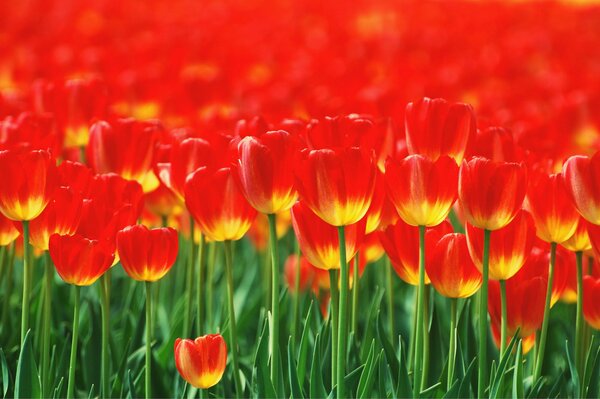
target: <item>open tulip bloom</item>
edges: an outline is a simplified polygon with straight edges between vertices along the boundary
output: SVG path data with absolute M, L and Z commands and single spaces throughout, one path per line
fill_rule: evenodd
M 600 50 L 600 0 L 528 1 L 262 1 L 53 1 L 0 1 L 0 364 L 2 397 L 181 398 L 487 398 L 600 397 Z

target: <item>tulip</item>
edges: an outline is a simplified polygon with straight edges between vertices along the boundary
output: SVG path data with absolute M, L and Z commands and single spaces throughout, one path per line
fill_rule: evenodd
M 137 121 L 133 119 L 118 119 L 112 122 L 100 121 L 95 123 L 90 129 L 90 134 L 86 157 L 91 168 L 97 173 L 117 173 L 125 179 L 137 181 L 143 187 L 145 192 L 153 191 L 158 186 L 158 182 L 151 168 L 152 164 L 154 147 L 157 139 L 157 134 L 161 128 L 157 121 Z
M 79 317 L 79 305 L 80 286 L 88 286 L 92 284 L 111 267 L 114 257 L 113 250 L 110 245 L 103 241 L 91 240 L 77 234 L 73 236 L 54 234 L 50 237 L 49 248 L 50 255 L 58 273 L 65 282 L 74 285 L 75 299 L 71 350 L 67 394 L 67 398 L 73 398 L 74 390 L 74 378 L 77 353 L 77 348 Z
M 472 155 L 477 156 L 484 157 L 494 161 L 520 162 L 524 159 L 523 151 L 515 142 L 512 133 L 507 129 L 500 127 L 488 127 L 477 132 L 473 145 L 470 151 Z
M 2 214 L 0 212 L 0 247 L 5 247 L 12 243 L 20 234 L 20 232 L 17 226 L 17 222 L 14 221 L 7 218 Z
M 436 161 L 440 156 L 447 155 L 454 159 L 458 165 L 462 161 L 467 145 L 475 133 L 476 129 L 475 115 L 472 107 L 468 104 L 456 103 L 450 103 L 440 98 L 432 99 L 426 97 L 416 102 L 410 103 L 406 106 L 405 114 L 406 140 L 408 150 L 410 154 L 420 154 Z
M 533 220 L 530 214 L 526 211 L 520 210 L 512 221 L 506 226 L 494 232 L 493 240 L 490 241 L 488 260 L 489 264 L 489 278 L 492 280 L 508 280 L 518 272 L 525 262 L 533 246 L 535 239 L 535 228 Z M 483 269 L 483 261 L 484 231 L 473 226 L 467 223 L 466 228 L 466 234 L 469 251 L 475 265 L 481 272 Z
M 36 114 L 29 112 L 22 112 L 16 118 L 9 116 L 0 122 L 0 145 L 5 149 L 15 149 L 21 147 L 25 147 L 33 149 L 45 150 L 55 154 L 60 152 L 61 147 L 54 115 L 46 113 Z
M 257 251 L 264 252 L 268 244 L 269 232 L 268 217 L 263 214 L 258 214 L 255 220 L 248 231 L 247 237 L 248 237 Z M 277 214 L 276 221 L 276 226 L 277 238 L 280 239 L 286 235 L 291 225 L 291 214 L 288 210 Z
M 564 178 L 565 184 L 573 200 L 575 206 L 582 217 L 592 224 L 600 225 L 600 189 L 598 183 L 598 177 L 600 174 L 600 152 L 596 152 L 592 157 L 580 156 L 572 156 L 563 164 L 562 174 Z
M 463 161 L 459 173 L 458 195 L 462 212 L 467 222 L 476 227 L 484 230 L 482 258 L 482 275 L 483 279 L 479 305 L 479 350 L 478 397 L 482 397 L 487 383 L 487 320 L 489 257 L 489 252 L 491 231 L 504 227 L 512 221 L 521 207 L 526 192 L 527 182 L 527 173 L 524 164 L 504 162 L 498 162 L 479 157 L 475 157 L 467 161 Z
M 68 187 L 85 198 L 89 197 L 90 192 L 90 188 L 93 183 L 94 177 L 91 169 L 82 163 L 69 161 L 64 161 L 57 166 L 58 182 L 58 186 L 63 187 Z
M 583 276 L 583 312 L 586 322 L 595 329 L 600 329 L 600 308 L 598 305 L 600 302 L 600 279 L 589 275 Z
M 370 150 L 381 145 L 383 141 L 381 135 L 373 129 L 373 122 L 367 117 L 356 114 L 351 114 L 333 117 L 326 117 L 318 120 L 316 119 L 311 120 L 306 127 L 305 138 L 309 149 L 316 149 L 341 148 L 355 147 L 366 148 Z
M 582 252 L 589 251 L 592 247 L 589 236 L 588 231 L 588 227 L 589 223 L 581 217 L 579 217 L 576 230 L 574 234 L 567 240 L 561 243 L 562 246 L 569 250 L 573 252 Z
M 336 228 L 328 224 L 323 221 L 309 209 L 308 205 L 303 201 L 299 201 L 291 209 L 293 228 L 298 241 L 301 252 L 305 256 L 309 263 L 320 269 L 327 270 L 340 269 L 340 254 L 338 248 L 338 236 Z M 365 230 L 366 220 L 362 219 L 358 223 L 351 225 L 345 227 L 345 259 L 352 259 L 357 252 L 365 235 Z
M 227 360 L 227 349 L 226 344 L 223 338 L 220 334 L 211 334 L 196 338 L 195 340 L 177 338 L 174 345 L 175 361 L 177 369 L 181 376 L 190 384 L 196 388 L 201 389 L 207 389 L 217 384 L 221 379 L 225 369 Z
M 458 167 L 452 158 L 443 156 L 434 161 L 419 155 L 412 155 L 399 162 L 389 159 L 386 163 L 386 184 L 390 199 L 394 204 L 401 218 L 408 224 L 415 226 L 424 226 L 429 227 L 438 225 L 447 217 L 457 197 L 457 189 Z

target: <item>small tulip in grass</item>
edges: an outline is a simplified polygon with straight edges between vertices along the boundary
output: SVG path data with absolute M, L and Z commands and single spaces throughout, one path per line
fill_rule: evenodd
M 177 338 L 174 345 L 175 362 L 177 369 L 182 377 L 191 385 L 199 389 L 206 389 L 215 385 L 220 381 L 225 370 L 227 358 L 227 349 L 226 344 L 223 338 L 220 334 L 211 334 L 196 338 L 195 340 Z

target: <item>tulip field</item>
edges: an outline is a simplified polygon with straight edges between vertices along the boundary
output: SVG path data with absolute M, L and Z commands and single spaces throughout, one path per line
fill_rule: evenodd
M 215 0 L 27 0 L 0 2 L 0 395 L 4 398 L 504 398 L 600 398 L 600 133 L 600 3 L 583 1 Z

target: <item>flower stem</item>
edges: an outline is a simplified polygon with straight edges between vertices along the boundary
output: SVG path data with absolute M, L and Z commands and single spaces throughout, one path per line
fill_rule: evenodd
M 418 284 L 413 291 L 413 302 L 416 306 L 413 308 L 412 317 L 410 339 L 410 343 L 408 355 L 408 370 L 414 372 L 415 364 L 415 356 L 416 352 L 415 348 L 416 344 L 417 314 L 417 309 L 416 305 L 418 304 L 419 295 L 418 288 Z
M 576 254 L 577 282 L 577 304 L 576 325 L 575 348 L 575 361 L 580 376 L 583 375 L 584 368 L 583 359 L 584 357 L 583 320 L 583 270 L 582 260 L 583 255 L 582 251 L 577 251 Z
M 216 261 L 217 250 L 218 248 L 215 242 L 210 242 L 208 246 L 208 256 L 207 273 L 206 280 L 207 284 L 206 295 L 206 324 L 209 329 L 212 329 L 213 301 L 213 279 L 214 269 Z
M 234 306 L 234 296 L 233 269 L 233 259 L 232 245 L 231 241 L 224 241 L 226 270 L 228 291 L 228 306 L 230 322 L 229 330 L 230 332 L 230 342 L 233 366 L 233 374 L 236 391 L 236 397 L 241 397 L 242 393 L 242 387 L 239 372 L 238 350 L 237 339 L 237 333 Z
M 48 391 L 50 380 L 50 370 L 49 366 L 50 354 L 51 324 L 51 304 L 52 292 L 53 268 L 49 253 L 46 252 L 45 257 L 44 283 L 43 316 L 43 322 L 42 347 L 41 373 L 42 391 L 42 396 L 45 397 L 51 396 Z
M 145 282 L 146 300 L 146 338 L 145 347 L 146 351 L 145 364 L 145 398 L 148 399 L 151 397 L 151 358 L 152 328 L 152 297 L 151 293 L 152 283 L 148 281 Z
M 185 288 L 186 301 L 183 322 L 183 331 L 182 335 L 185 337 L 189 336 L 191 332 L 191 320 L 190 322 L 193 304 L 193 289 L 195 249 L 194 235 L 195 233 L 195 224 L 192 216 L 190 218 L 190 232 L 189 255 Z
M 388 315 L 388 323 L 390 335 L 390 342 L 394 342 L 395 340 L 394 304 L 393 282 L 393 278 L 392 267 L 389 258 L 385 255 L 385 267 L 387 276 L 387 283 Z
M 346 252 L 345 233 L 344 226 L 339 226 L 338 231 L 340 258 L 340 283 L 339 306 L 338 339 L 337 372 L 337 399 L 345 398 L 345 384 L 344 384 L 346 360 L 347 336 L 347 323 L 348 287 L 349 283 L 348 266 L 346 258 Z
M 500 360 L 504 354 L 506 348 L 507 334 L 507 303 L 506 284 L 506 280 L 500 280 L 499 283 L 500 287 L 501 303 L 501 329 L 500 352 Z
M 23 255 L 24 263 L 23 267 L 24 271 L 23 278 L 23 293 L 22 302 L 21 325 L 21 337 L 20 342 L 22 343 L 29 328 L 30 297 L 31 296 L 32 280 L 32 266 L 30 255 L 29 232 L 29 221 L 23 221 Z
M 487 384 L 487 346 L 488 324 L 488 291 L 489 269 L 489 254 L 491 231 L 486 229 L 484 231 L 484 242 L 482 266 L 482 283 L 479 300 L 479 345 L 478 390 L 478 398 L 484 397 Z
M 533 381 L 537 382 L 541 376 L 546 342 L 547 338 L 548 327 L 550 312 L 555 265 L 556 251 L 557 243 L 551 243 L 550 260 L 548 279 L 543 321 L 540 336 L 540 341 Z
M 197 313 L 196 321 L 197 329 L 196 328 L 197 335 L 202 335 L 203 330 L 204 326 L 204 305 L 202 300 L 204 296 L 205 292 L 204 286 L 205 284 L 204 280 L 206 257 L 206 239 L 204 235 L 205 234 L 201 234 L 198 258 L 198 270 L 196 299 Z
M 111 398 L 111 392 L 109 386 L 110 375 L 109 350 L 110 310 L 110 268 L 100 277 L 101 315 L 102 330 L 101 357 L 101 398 Z
M 292 334 L 294 343 L 298 342 L 300 325 L 300 280 L 301 276 L 300 269 L 301 271 L 300 262 L 301 253 L 297 239 L 295 242 L 295 253 L 297 261 L 297 266 L 295 270 L 295 278 L 294 283 L 295 291 L 294 302 L 293 319 Z
M 269 232 L 269 239 L 271 258 L 271 274 L 272 280 L 271 287 L 272 291 L 271 296 L 271 315 L 272 319 L 270 335 L 271 361 L 271 379 L 275 388 L 275 392 L 279 392 L 279 380 L 278 375 L 280 367 L 279 332 L 279 287 L 280 279 L 279 256 L 277 244 L 276 219 L 276 214 L 268 214 Z
M 77 352 L 77 347 L 79 324 L 79 315 L 80 305 L 79 301 L 80 295 L 80 286 L 74 285 L 74 311 L 73 322 L 72 337 L 70 357 L 68 377 L 67 395 L 67 399 L 72 399 L 74 396 L 75 379 L 75 375 Z
M 353 276 L 352 293 L 352 311 L 351 326 L 351 330 L 356 340 L 357 328 L 358 321 L 357 317 L 359 293 L 358 289 L 359 281 L 359 253 L 357 252 L 354 258 Z
M 423 353 L 422 357 L 423 363 L 422 367 L 421 384 L 421 391 L 425 390 L 428 377 L 429 366 L 430 360 L 430 346 L 429 331 L 430 311 L 433 311 L 430 308 L 430 285 L 425 285 L 423 293 L 424 293 L 422 303 L 423 301 Z
M 423 329 L 424 325 L 424 306 L 425 284 L 425 226 L 419 226 L 419 283 L 417 293 L 417 316 L 414 342 L 415 342 L 414 362 L 413 397 L 417 398 L 420 394 L 420 389 L 423 373 L 423 343 L 424 333 Z
M 333 270 L 329 270 L 330 284 L 330 315 L 332 334 L 331 332 L 332 340 L 332 349 L 331 353 L 332 361 L 332 387 L 336 385 L 337 373 L 338 336 L 338 313 L 339 307 L 338 280 L 338 275 L 337 270 L 331 269 Z
M 447 392 L 452 387 L 454 376 L 454 371 L 456 352 L 457 341 L 456 340 L 457 299 L 458 298 L 451 298 L 450 301 L 451 308 L 450 311 L 450 339 L 449 344 L 448 367 Z

